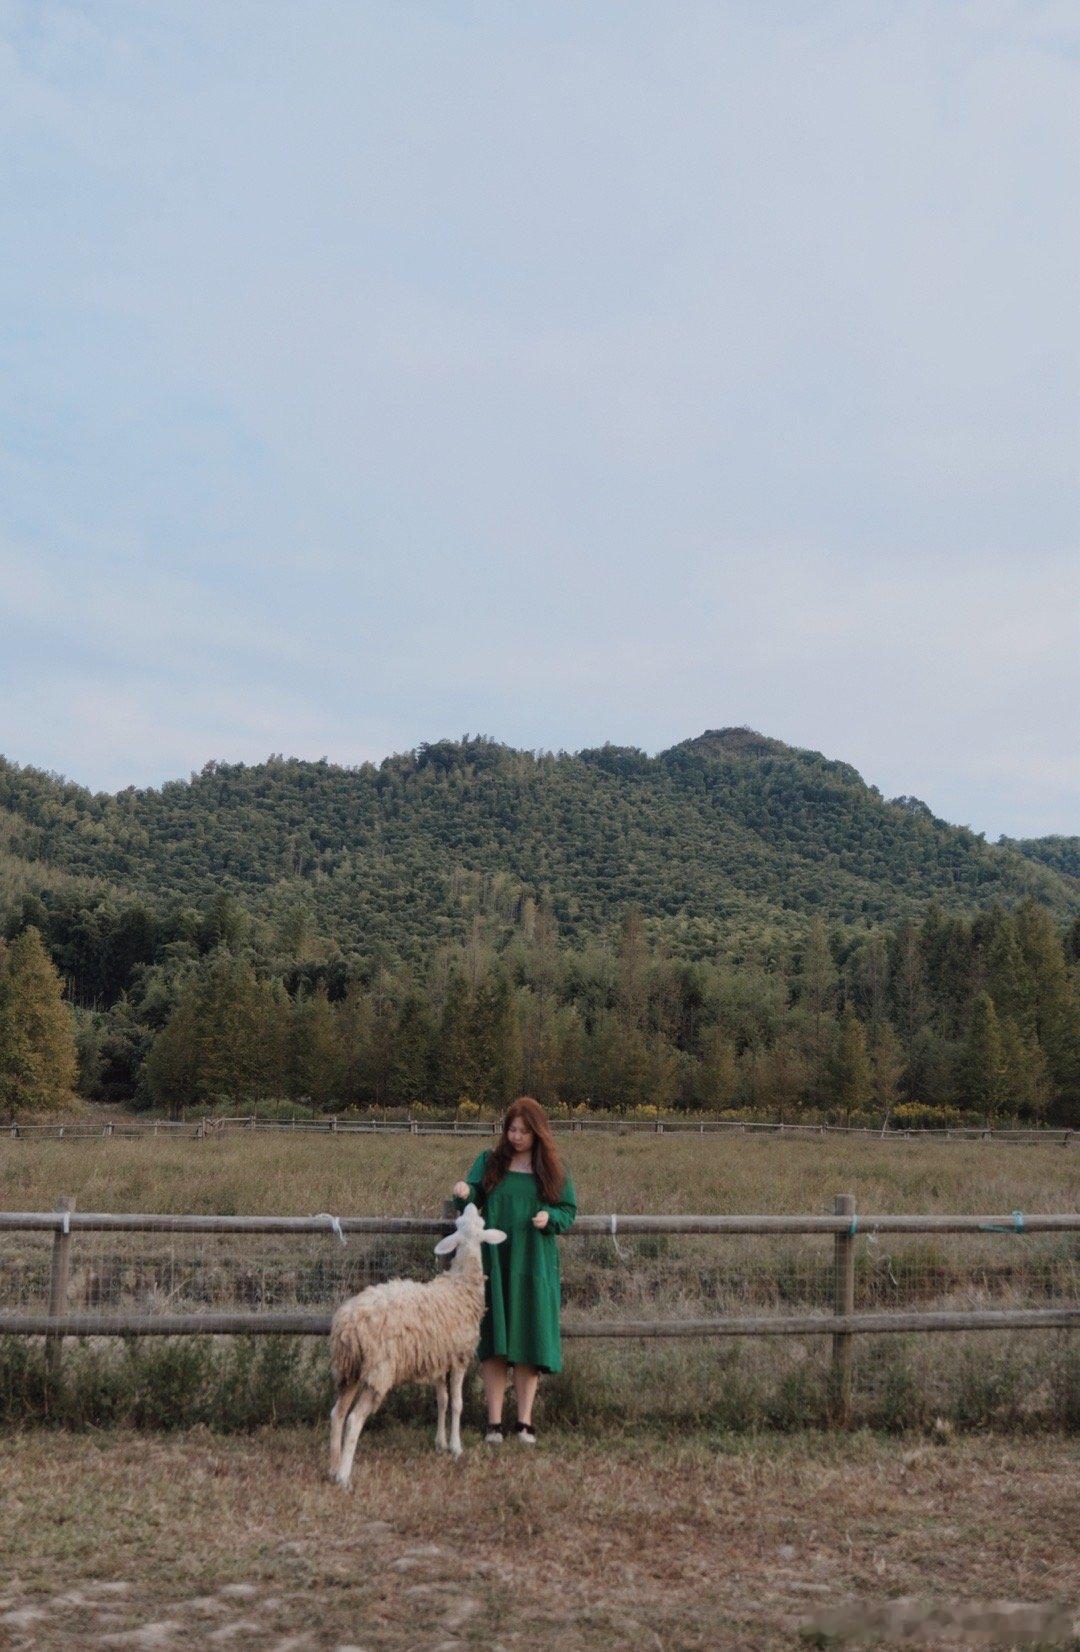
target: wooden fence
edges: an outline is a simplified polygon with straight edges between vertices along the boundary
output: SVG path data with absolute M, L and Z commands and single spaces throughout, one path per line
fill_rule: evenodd
M 628 1338 L 828 1335 L 832 1340 L 832 1375 L 835 1415 L 841 1422 L 851 1415 L 852 1337 L 863 1334 L 1024 1330 L 1080 1328 L 1080 1300 L 1045 1307 L 936 1312 L 855 1312 L 855 1246 L 859 1236 L 986 1233 L 1021 1234 L 1080 1232 L 1080 1213 L 961 1215 L 859 1214 L 852 1195 L 837 1195 L 832 1215 L 580 1215 L 567 1236 L 673 1234 L 729 1236 L 833 1235 L 832 1312 L 782 1316 L 739 1315 L 699 1319 L 563 1322 L 563 1334 L 569 1338 Z M 53 1240 L 48 1309 L 39 1313 L 0 1311 L 0 1335 L 45 1336 L 49 1368 L 58 1371 L 62 1341 L 65 1336 L 286 1335 L 327 1336 L 331 1314 L 293 1311 L 161 1313 L 70 1312 L 66 1303 L 73 1243 L 80 1232 L 258 1235 L 365 1234 L 440 1236 L 451 1229 L 456 1207 L 448 1200 L 442 1218 L 413 1217 L 241 1216 L 132 1213 L 79 1213 L 64 1199 L 53 1212 L 0 1212 L 0 1232 L 52 1232 Z
M 394 1120 L 327 1117 L 319 1119 L 262 1119 L 254 1115 L 179 1121 L 127 1119 L 98 1122 L 82 1119 L 51 1123 L 13 1123 L 0 1127 L 0 1134 L 12 1139 L 73 1141 L 94 1139 L 160 1137 L 203 1139 L 241 1132 L 273 1133 L 450 1135 L 487 1138 L 501 1129 L 501 1121 L 414 1119 Z M 817 1139 L 832 1136 L 859 1137 L 881 1141 L 926 1140 L 989 1141 L 1004 1145 L 1072 1145 L 1080 1141 L 1080 1130 L 1064 1127 L 996 1128 L 973 1125 L 948 1127 L 878 1127 L 799 1123 L 776 1123 L 691 1117 L 662 1119 L 602 1118 L 549 1118 L 553 1130 L 574 1133 L 593 1132 L 714 1135 L 763 1135 L 769 1137 Z

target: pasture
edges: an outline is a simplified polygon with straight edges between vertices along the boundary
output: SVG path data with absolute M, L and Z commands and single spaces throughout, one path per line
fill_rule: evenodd
M 583 1213 L 823 1213 L 843 1189 L 864 1213 L 1063 1212 L 1080 1204 L 1080 1153 L 1075 1148 L 837 1138 L 785 1141 L 746 1137 L 575 1137 L 566 1146 Z M 202 1140 L 11 1141 L 0 1138 L 0 1208 L 50 1209 L 61 1192 L 75 1198 L 77 1210 L 244 1215 L 440 1216 L 444 1197 L 481 1143 L 409 1136 L 322 1138 L 254 1134 Z M 327 1310 L 362 1285 L 400 1273 L 423 1277 L 433 1271 L 432 1240 L 424 1235 L 352 1235 L 344 1246 L 328 1230 L 306 1235 L 76 1233 L 72 1240 L 69 1303 L 74 1311 Z M 565 1340 L 565 1370 L 540 1386 L 543 1417 L 605 1432 L 630 1427 L 796 1428 L 826 1421 L 829 1338 Z M 249 1349 L 245 1340 L 174 1343 L 149 1338 L 140 1347 L 67 1343 L 65 1390 L 49 1396 L 34 1348 L 24 1342 L 0 1353 L 0 1416 L 25 1421 L 44 1411 L 69 1423 L 201 1421 L 222 1429 L 257 1426 L 262 1393 L 276 1418 L 302 1422 L 322 1415 L 326 1389 L 324 1348 L 302 1338 Z M 626 1235 L 572 1234 L 561 1240 L 565 1323 L 819 1313 L 832 1311 L 833 1241 L 829 1235 Z M 920 1425 L 941 1414 L 961 1426 L 1070 1426 L 1080 1414 L 1080 1364 L 1075 1331 L 870 1336 L 855 1339 L 854 1419 L 888 1430 Z M 861 1236 L 856 1240 L 855 1301 L 863 1311 L 1052 1307 L 1080 1296 L 1080 1241 L 1076 1234 L 994 1234 Z M 48 1296 L 51 1235 L 0 1234 L 0 1310 L 42 1311 Z M 478 1376 L 467 1385 L 466 1420 L 477 1417 Z M 403 1418 L 412 1401 L 393 1399 Z
M 1060 1645 L 1061 1602 L 1076 1608 L 1080 1371 L 1073 1331 L 856 1338 L 854 1432 L 824 1430 L 828 1338 L 566 1342 L 564 1373 L 541 1381 L 535 1454 L 510 1441 L 495 1455 L 481 1443 L 478 1375 L 466 1384 L 466 1456 L 456 1465 L 435 1457 L 430 1390 L 398 1390 L 364 1432 L 350 1499 L 323 1482 L 328 1391 L 322 1343 L 272 1338 L 66 1343 L 62 1392 L 48 1390 L 37 1342 L 0 1341 L 2 1452 L 0 1643 L 26 1648 L 236 1646 L 294 1651 L 492 1648 L 776 1648 L 845 1643 L 821 1628 L 820 1613 L 846 1600 L 864 1606 L 889 1645 L 888 1603 L 906 1595 L 944 1604 L 1001 1599 L 1042 1603 L 1040 1645 Z M 1080 1150 L 989 1143 L 605 1136 L 564 1141 L 583 1213 L 827 1212 L 842 1190 L 865 1212 L 1069 1212 L 1080 1202 Z M 82 1210 L 433 1216 L 481 1143 L 405 1136 L 332 1139 L 257 1135 L 200 1141 L 0 1142 L 0 1207 L 49 1209 L 63 1192 Z M 111 1303 L 152 1290 L 171 1305 L 203 1295 L 253 1304 L 331 1298 L 386 1272 L 433 1270 L 429 1239 L 339 1242 L 329 1233 L 286 1244 L 180 1235 L 76 1235 L 72 1283 Z M 567 1316 L 750 1310 L 824 1304 L 832 1240 L 622 1236 L 560 1240 Z M 999 1233 L 861 1243 L 860 1299 L 871 1303 L 1038 1302 L 1076 1286 L 1077 1237 Z M 941 1626 L 924 1645 L 961 1645 Z M 46 1249 L 23 1255 L 29 1282 Z
M 318 1478 L 323 1438 L 293 1428 L 228 1439 L 202 1429 L 166 1436 L 107 1431 L 78 1439 L 37 1430 L 4 1439 L 0 1535 L 6 1578 L 0 1589 L 0 1644 L 43 1652 L 72 1648 L 257 1648 L 261 1652 L 465 1652 L 465 1648 L 597 1652 L 633 1647 L 663 1652 L 768 1652 L 846 1642 L 814 1636 L 819 1614 L 845 1600 L 886 1616 L 898 1596 L 934 1601 L 946 1623 L 956 1602 L 1037 1601 L 1049 1624 L 1061 1622 L 1060 1602 L 1077 1602 L 1075 1490 L 1080 1458 L 1075 1442 L 973 1436 L 898 1441 L 869 1435 L 596 1439 L 560 1429 L 533 1452 L 507 1444 L 494 1459 L 479 1443 L 457 1465 L 419 1453 L 415 1430 L 394 1423 L 357 1455 L 354 1496 L 346 1499 Z M 937 1633 L 921 1645 L 960 1646 L 949 1633 Z M 1068 1645 L 1048 1630 L 1037 1645 Z
M 828 1137 L 777 1141 L 761 1136 L 598 1135 L 560 1137 L 560 1146 L 573 1173 L 581 1208 L 593 1212 L 793 1212 L 831 1209 L 835 1192 L 853 1193 L 860 1211 L 1069 1210 L 1080 1201 L 1080 1145 L 1011 1146 L 971 1140 Z M 250 1134 L 198 1141 L 161 1138 L 38 1142 L 0 1137 L 0 1209 L 50 1208 L 61 1192 L 76 1197 L 79 1209 L 248 1214 L 333 1211 L 339 1214 L 438 1215 L 453 1183 L 490 1138 L 410 1135 L 320 1137 Z

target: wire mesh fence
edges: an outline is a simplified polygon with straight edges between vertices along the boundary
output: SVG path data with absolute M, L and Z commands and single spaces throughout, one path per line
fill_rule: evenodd
M 650 1415 L 693 1417 L 731 1424 L 790 1426 L 837 1416 L 836 1382 L 847 1372 L 842 1418 L 902 1427 L 940 1414 L 962 1423 L 1051 1421 L 1080 1427 L 1080 1216 L 992 1217 L 583 1218 L 560 1243 L 564 1335 L 574 1346 L 563 1373 L 549 1380 L 552 1402 L 571 1419 L 623 1420 Z M 66 1344 L 64 1370 L 100 1404 L 100 1393 L 142 1383 L 143 1411 L 152 1416 L 176 1386 L 173 1335 L 218 1329 L 224 1314 L 237 1345 L 191 1353 L 179 1406 L 201 1392 L 207 1420 L 235 1412 L 240 1360 L 253 1416 L 261 1415 L 256 1391 L 290 1378 L 293 1407 L 320 1416 L 326 1381 L 324 1346 L 294 1337 L 289 1353 L 241 1355 L 242 1331 L 285 1325 L 323 1335 L 334 1308 L 350 1294 L 393 1277 L 430 1278 L 439 1267 L 432 1250 L 445 1222 L 420 1219 L 288 1219 L 236 1219 L 36 1214 L 20 1227 L 18 1215 L 0 1213 L 0 1413 L 27 1414 L 56 1396 L 28 1343 L 57 1324 L 86 1339 Z M 128 1338 L 135 1332 L 163 1335 L 156 1352 L 134 1350 Z M 947 1337 L 903 1332 L 913 1314 L 923 1330 L 968 1326 Z M 209 1377 L 229 1374 L 225 1400 Z M 684 1231 L 701 1222 L 723 1225 L 715 1231 Z
M 195 1314 L 207 1309 L 266 1310 L 289 1308 L 330 1311 L 349 1294 L 393 1277 L 427 1277 L 435 1270 L 434 1245 L 442 1223 L 401 1219 L 399 1230 L 382 1231 L 377 1219 L 343 1225 L 331 1217 L 298 1219 L 293 1231 L 273 1231 L 273 1222 L 196 1218 L 111 1217 L 75 1213 L 69 1218 L 65 1308 L 68 1313 Z M 585 1218 L 561 1245 L 564 1309 L 570 1322 L 592 1318 L 830 1315 L 836 1307 L 836 1234 L 844 1228 L 819 1217 L 778 1219 L 785 1231 L 741 1231 L 737 1217 L 720 1231 L 681 1231 L 640 1216 L 616 1219 Z M 875 1224 L 900 1219 L 860 1217 L 850 1238 L 854 1312 L 1047 1308 L 1080 1303 L 1080 1218 L 1050 1218 L 954 1219 L 979 1224 L 961 1231 L 875 1230 Z M 0 1314 L 47 1312 L 60 1217 L 35 1212 L 36 1230 L 9 1213 L 0 1215 Z M 147 1225 L 131 1231 L 110 1224 L 127 1220 Z M 206 1224 L 179 1230 L 165 1225 L 171 1221 Z

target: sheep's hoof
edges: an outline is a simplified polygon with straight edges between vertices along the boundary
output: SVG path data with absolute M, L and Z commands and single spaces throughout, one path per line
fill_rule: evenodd
M 443 1440 L 436 1438 L 435 1443 L 435 1450 L 444 1452 L 450 1449 L 445 1440 Z
M 459 1444 L 456 1446 L 452 1446 L 449 1448 L 452 1456 L 456 1462 L 463 1454 L 463 1447 Z

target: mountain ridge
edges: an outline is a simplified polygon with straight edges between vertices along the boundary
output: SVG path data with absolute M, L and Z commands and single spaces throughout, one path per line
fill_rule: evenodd
M 607 931 L 627 905 L 637 905 L 680 953 L 699 956 L 792 928 L 812 915 L 861 929 L 915 915 L 933 901 L 959 912 L 1036 897 L 1065 922 L 1080 913 L 1080 888 L 1070 839 L 986 841 L 984 835 L 940 819 L 917 797 L 887 799 L 849 764 L 742 727 L 712 728 L 654 754 L 609 743 L 571 753 L 517 749 L 482 735 L 440 740 L 354 766 L 271 755 L 261 764 L 209 762 L 198 773 L 151 788 L 94 793 L 70 780 L 0 758 L 0 894 L 53 898 L 71 880 L 158 902 L 203 903 L 225 890 L 266 915 L 296 902 L 310 906 L 323 929 L 354 946 L 375 944 L 414 955 L 433 941 L 459 935 L 479 905 L 493 911 L 531 899 L 550 905 L 564 934 L 580 938 Z

